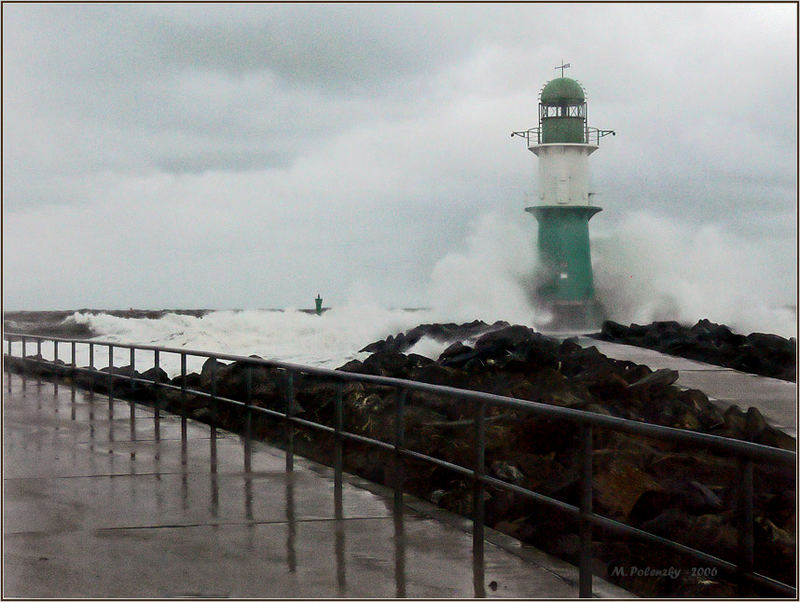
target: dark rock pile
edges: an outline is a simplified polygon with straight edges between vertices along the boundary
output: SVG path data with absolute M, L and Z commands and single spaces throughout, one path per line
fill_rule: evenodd
M 626 326 L 610 321 L 605 322 L 600 333 L 594 337 L 602 340 L 640 346 L 691 359 L 723 366 L 760 375 L 796 382 L 796 342 L 794 338 L 786 339 L 775 334 L 753 333 L 746 336 L 732 332 L 729 327 L 702 319 L 689 328 L 674 321 L 662 321 L 644 325 L 633 324 Z
M 402 353 L 408 350 L 424 337 L 429 337 L 440 342 L 462 341 L 473 338 L 492 330 L 508 327 L 510 323 L 503 321 L 498 321 L 491 325 L 479 320 L 462 324 L 444 323 L 422 324 L 406 332 L 388 336 L 385 340 L 376 341 L 362 348 L 360 352 L 376 353 L 395 352 Z
M 363 361 L 352 361 L 338 370 L 402 378 L 481 391 L 674 427 L 716 434 L 794 450 L 795 439 L 769 426 L 756 408 L 719 410 L 700 390 L 682 390 L 674 385 L 678 373 L 608 358 L 593 348 L 547 338 L 522 325 L 472 323 L 463 325 L 427 325 L 366 347 L 375 351 Z M 593 484 L 595 512 L 736 562 L 738 558 L 737 504 L 739 468 L 734 458 L 724 457 L 699 449 L 596 428 L 593 434 Z M 490 475 L 575 505 L 579 504 L 580 447 L 576 425 L 507 408 L 489 407 L 486 413 L 486 468 Z M 691 572 L 699 563 L 657 547 L 613 536 L 596 529 L 593 537 L 594 573 L 643 596 L 734 596 L 736 585 L 716 571 Z M 790 584 L 795 581 L 795 469 L 759 463 L 755 467 L 755 570 Z M 474 462 L 473 403 L 409 390 L 405 415 L 406 447 L 469 468 Z M 486 524 L 571 562 L 578 560 L 577 524 L 570 516 L 505 491 L 487 488 Z M 347 383 L 343 388 L 345 430 L 393 443 L 396 389 L 363 383 Z M 470 514 L 472 505 L 470 480 L 445 469 L 410 460 L 406 464 L 406 490 L 453 512 Z M 308 375 L 296 375 L 292 386 L 301 418 L 334 426 L 336 385 Z M 222 364 L 210 358 L 199 373 L 186 376 L 187 388 L 209 391 L 214 372 L 217 395 L 243 401 L 246 394 L 246 367 L 240 363 Z M 390 454 L 353 442 L 346 443 L 344 459 L 347 470 L 374 481 L 392 485 L 394 477 Z M 287 406 L 287 374 L 279 369 L 258 367 L 252 373 L 252 403 L 283 412 Z M 205 398 L 189 394 L 185 410 L 196 419 L 240 431 L 246 417 L 241 407 L 218 403 L 210 407 Z M 296 452 L 327 464 L 333 456 L 334 438 L 318 431 L 304 431 L 295 438 Z M 436 332 L 440 340 L 456 340 L 435 360 L 404 352 L 420 337 Z M 258 417 L 252 426 L 256 435 L 281 444 L 284 425 Z M 152 401 L 151 388 L 116 382 L 115 395 Z M 173 411 L 182 411 L 180 392 L 162 390 L 160 403 Z M 682 570 L 657 576 L 631 572 L 629 568 L 646 566 L 659 570 L 674 567 Z M 105 391 L 108 379 L 79 375 L 80 384 Z M 123 366 L 114 372 L 167 382 L 167 374 L 151 372 L 140 375 Z M 463 344 L 465 331 L 477 337 L 472 345 Z M 169 382 L 180 387 L 180 376 Z

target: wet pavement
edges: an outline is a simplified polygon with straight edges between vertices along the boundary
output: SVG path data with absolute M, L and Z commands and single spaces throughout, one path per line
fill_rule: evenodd
M 626 360 L 646 365 L 652 369 L 668 368 L 679 371 L 679 378 L 676 384 L 685 388 L 698 389 L 705 393 L 724 410 L 734 403 L 745 410 L 751 406 L 758 408 L 769 423 L 796 437 L 797 415 L 797 387 L 795 383 L 773 378 L 750 374 L 723 367 L 669 355 L 654 350 L 616 343 L 602 341 L 583 336 L 577 339 L 579 344 L 584 347 L 596 346 L 600 352 L 612 358 Z
M 331 469 L 296 457 L 294 473 L 286 473 L 284 452 L 259 443 L 253 445 L 251 472 L 244 471 L 244 447 L 239 436 L 219 430 L 213 438 L 207 426 L 187 420 L 183 439 L 180 417 L 162 414 L 157 424 L 153 410 L 61 385 L 5 374 L 3 386 L 3 597 L 367 597 L 577 597 L 576 568 L 487 528 L 483 564 L 473 559 L 469 521 L 406 495 L 402 513 L 393 512 L 392 491 L 346 474 L 339 496 Z M 629 597 L 627 592 L 595 578 L 595 596 Z

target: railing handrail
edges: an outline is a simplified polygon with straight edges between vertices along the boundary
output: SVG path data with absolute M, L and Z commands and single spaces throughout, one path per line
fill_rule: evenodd
M 724 452 L 759 460 L 770 460 L 789 464 L 796 462 L 796 452 L 736 439 L 606 415 L 490 393 L 392 377 L 356 373 L 267 359 L 198 350 L 87 339 L 73 339 L 15 333 L 3 333 L 5 341 L 11 338 L 53 341 L 68 343 L 81 343 L 125 349 L 153 351 L 245 363 L 347 381 L 363 382 L 431 393 L 473 401 L 481 401 L 504 407 L 523 410 L 549 417 L 665 440 L 700 445 Z
M 566 512 L 579 520 L 580 553 L 579 572 L 579 596 L 583 598 L 592 596 L 591 532 L 593 524 L 617 535 L 656 544 L 738 575 L 744 588 L 756 583 L 792 596 L 797 594 L 796 587 L 753 571 L 754 536 L 753 531 L 753 460 L 770 461 L 796 465 L 796 453 L 751 442 L 642 422 L 488 393 L 391 377 L 353 373 L 254 357 L 151 345 L 141 345 L 89 339 L 76 339 L 3 332 L 3 338 L 8 341 L 8 357 L 12 359 L 12 342 L 22 341 L 22 371 L 24 376 L 26 362 L 56 365 L 58 343 L 71 343 L 72 352 L 71 363 L 63 367 L 71 373 L 102 374 L 102 370 L 94 367 L 94 346 L 109 347 L 109 367 L 114 365 L 111 349 L 130 349 L 132 364 L 137 350 L 154 352 L 154 366 L 158 369 L 160 353 L 172 353 L 181 356 L 181 386 L 159 380 L 157 373 L 152 379 L 141 379 L 132 374 L 108 373 L 108 396 L 111 405 L 114 379 L 154 386 L 154 407 L 158 408 L 159 389 L 179 391 L 184 404 L 188 394 L 208 399 L 213 408 L 219 402 L 235 405 L 248 412 L 247 425 L 252 411 L 285 421 L 286 427 L 286 471 L 293 471 L 294 433 L 292 425 L 310 428 L 334 435 L 338 445 L 334 463 L 337 483 L 341 482 L 341 443 L 346 440 L 363 443 L 395 454 L 395 459 L 406 458 L 424 461 L 473 479 L 473 554 L 483 559 L 483 493 L 486 486 L 498 487 Z M 739 559 L 736 564 L 694 548 L 595 513 L 592 509 L 593 426 L 674 442 L 684 442 L 737 456 L 739 465 L 740 542 Z M 576 506 L 485 474 L 485 404 L 514 408 L 536 414 L 580 424 L 581 502 Z M 475 465 L 471 469 L 440 458 L 412 450 L 404 445 L 403 409 L 407 390 L 421 391 L 475 402 Z M 369 383 L 397 388 L 395 443 L 343 430 L 341 417 L 343 384 L 348 381 Z M 216 364 L 212 364 L 210 391 L 189 389 L 186 385 L 186 356 L 204 357 L 248 364 L 246 402 L 219 396 L 216 391 Z M 336 381 L 336 423 L 334 427 L 295 416 L 294 393 L 294 374 L 320 375 Z M 286 411 L 282 412 L 251 404 L 253 366 L 278 368 L 286 373 Z M 34 359 L 25 355 L 28 340 L 37 341 L 37 350 L 41 351 L 41 341 L 54 341 L 54 360 Z M 75 366 L 76 343 L 89 345 L 90 367 L 82 368 Z M 395 484 L 395 506 L 402 505 L 402 475 Z M 211 440 L 215 441 L 216 423 L 211 420 Z M 182 420 L 186 419 L 186 406 L 182 405 Z M 246 425 L 246 435 L 249 447 L 250 429 Z M 249 456 L 246 450 L 245 467 L 249 467 Z M 155 417 L 158 426 L 159 412 L 156 408 Z

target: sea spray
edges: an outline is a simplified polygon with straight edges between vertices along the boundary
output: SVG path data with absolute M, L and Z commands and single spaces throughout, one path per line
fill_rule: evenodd
M 689 324 L 703 318 L 726 324 L 741 333 L 766 332 L 788 337 L 797 335 L 797 317 L 791 291 L 797 286 L 786 285 L 795 276 L 777 271 L 771 266 L 782 265 L 770 257 L 767 248 L 725 230 L 720 224 L 685 224 L 676 219 L 641 211 L 624 215 L 619 225 L 606 231 L 593 231 L 591 239 L 596 296 L 604 306 L 608 318 L 623 323 L 648 323 L 655 320 L 674 320 Z M 547 318 L 537 306 L 535 294 L 536 256 L 536 224 L 528 215 L 512 216 L 490 213 L 476 219 L 461 251 L 451 253 L 438 261 L 433 270 L 429 290 L 430 302 L 438 321 L 503 320 L 531 325 L 547 322 Z
M 534 320 L 534 310 L 532 290 L 536 256 L 535 224 L 521 213 L 518 219 L 495 213 L 482 215 L 473 222 L 464 250 L 450 253 L 437 262 L 431 274 L 428 294 L 433 317 L 440 321 L 464 322 L 479 319 L 489 322 L 504 320 L 514 323 L 532 324 Z
M 781 287 L 792 275 L 777 273 L 769 268 L 776 263 L 771 261 L 766 250 L 713 224 L 690 225 L 644 212 L 627 214 L 618 227 L 606 234 L 598 234 L 591 238 L 596 291 L 608 314 L 608 318 L 623 323 L 648 323 L 655 320 L 674 320 L 684 323 L 693 323 L 702 318 L 725 324 L 744 334 L 756 331 L 772 333 L 788 337 L 796 335 L 796 311 L 787 305 L 790 301 Z
M 201 317 L 168 313 L 159 319 L 127 318 L 104 314 L 75 313 L 69 320 L 87 325 L 98 334 L 97 340 L 156 345 L 263 357 L 334 368 L 351 359 L 364 359 L 359 350 L 367 344 L 427 322 L 504 321 L 531 325 L 543 317 L 535 309 L 533 294 L 536 248 L 536 224 L 525 215 L 511 216 L 492 213 L 477 217 L 462 249 L 443 256 L 431 271 L 424 310 L 410 311 L 380 307 L 366 285 L 354 285 L 346 302 L 327 311 L 321 316 L 290 309 L 283 311 L 262 310 L 214 311 Z M 788 276 L 764 268 L 771 264 L 765 250 L 739 239 L 716 225 L 692 226 L 641 212 L 627 215 L 615 229 L 591 237 L 596 290 L 611 320 L 644 323 L 659 319 L 693 323 L 704 317 L 726 324 L 743 333 L 757 331 L 796 336 L 796 310 L 786 307 L 779 283 Z M 447 344 L 423 338 L 409 351 L 435 358 Z M 160 361 L 171 377 L 179 371 L 179 357 L 165 353 Z M 95 351 L 96 367 L 107 366 L 107 349 L 98 346 Z M 113 360 L 116 366 L 128 365 L 127 350 L 117 349 Z M 140 351 L 135 361 L 144 368 L 151 366 L 152 356 Z M 85 347 L 79 346 L 77 363 L 87 365 Z M 202 362 L 196 365 L 190 363 L 189 370 L 198 370 Z M 49 347 L 44 347 L 44 356 L 53 355 Z

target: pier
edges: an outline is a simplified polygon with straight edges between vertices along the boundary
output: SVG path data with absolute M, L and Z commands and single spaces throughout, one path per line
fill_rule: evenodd
M 213 439 L 207 425 L 187 420 L 183 438 L 181 417 L 162 413 L 157 427 L 153 408 L 29 377 L 4 374 L 4 515 L 3 596 L 8 597 L 482 597 L 577 597 L 578 569 L 486 527 L 483 560 L 472 557 L 471 521 L 406 495 L 397 513 L 391 490 L 346 474 L 338 490 L 332 469 L 295 456 L 293 472 L 286 472 L 284 451 L 253 441 L 249 472 L 243 468 L 244 444 L 240 436 L 217 429 Z M 631 597 L 628 592 L 595 578 L 594 597 Z

